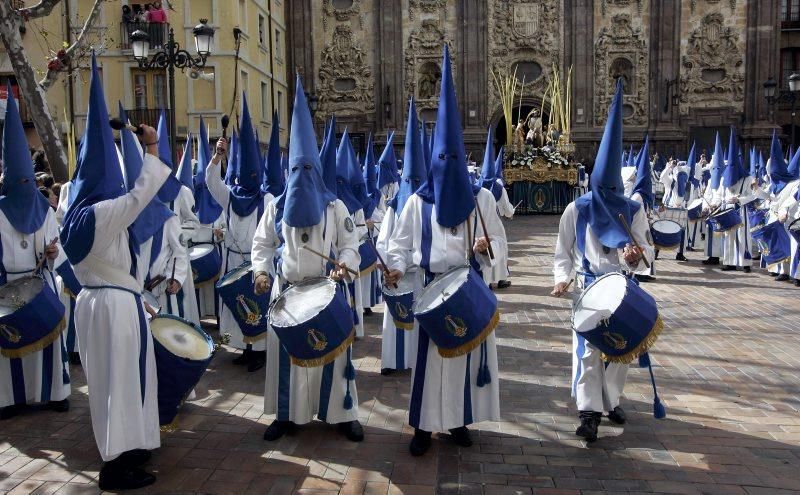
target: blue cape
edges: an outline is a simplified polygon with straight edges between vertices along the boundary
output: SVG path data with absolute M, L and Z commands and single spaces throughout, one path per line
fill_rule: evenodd
M 243 98 L 243 111 L 241 119 L 239 141 L 239 149 L 237 155 L 237 161 L 238 183 L 229 186 L 230 190 L 230 206 L 234 213 L 241 217 L 246 217 L 253 213 L 263 202 L 264 193 L 262 189 L 264 171 L 251 119 L 245 94 Z

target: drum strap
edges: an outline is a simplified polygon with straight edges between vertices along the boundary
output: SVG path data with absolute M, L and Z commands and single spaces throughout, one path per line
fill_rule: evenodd
M 131 275 L 122 271 L 94 254 L 90 253 L 82 263 L 96 275 L 113 285 L 108 287 L 124 290 L 138 295 L 141 291 L 141 287 L 137 280 Z

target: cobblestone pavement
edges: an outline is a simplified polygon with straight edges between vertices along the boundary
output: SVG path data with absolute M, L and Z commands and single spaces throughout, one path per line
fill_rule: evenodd
M 630 420 L 624 428 L 602 422 L 600 440 L 588 447 L 574 436 L 577 412 L 569 399 L 570 351 L 569 302 L 548 297 L 558 217 L 521 217 L 507 224 L 514 286 L 498 292 L 503 320 L 497 331 L 500 365 L 502 422 L 475 425 L 473 448 L 457 448 L 441 434 L 425 458 L 412 458 L 407 451 L 411 431 L 406 422 L 410 375 L 380 376 L 380 313 L 368 318 L 367 335 L 355 348 L 361 419 L 367 435 L 363 443 L 354 445 L 318 421 L 271 445 L 261 439 L 270 418 L 262 415 L 263 372 L 250 374 L 231 364 L 234 353 L 221 351 L 197 387 L 197 400 L 183 406 L 177 432 L 166 433 L 148 468 L 159 475 L 151 493 L 341 493 L 588 494 L 605 492 L 745 494 L 800 493 L 800 404 L 798 299 L 800 289 L 774 281 L 764 273 L 724 273 L 701 266 L 699 253 L 690 253 L 691 262 L 658 261 L 658 281 L 645 287 L 657 297 L 666 328 L 652 353 L 661 396 L 668 409 L 668 418 L 658 421 L 652 417 L 652 390 L 645 370 L 631 369 L 623 403 Z M 79 367 L 73 367 L 72 408 L 69 413 L 34 411 L 0 424 L 0 490 L 12 493 L 96 493 L 100 461 L 92 435 L 84 377 Z

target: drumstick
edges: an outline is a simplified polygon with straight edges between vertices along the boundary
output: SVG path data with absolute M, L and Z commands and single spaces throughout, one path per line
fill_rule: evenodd
M 520 200 L 515 206 L 513 206 L 514 211 L 515 210 L 521 205 L 524 200 Z
M 388 276 L 390 272 L 387 266 L 379 252 L 376 246 L 372 237 L 368 235 L 368 241 L 370 245 L 374 251 L 377 257 L 383 268 L 384 275 Z M 392 284 L 392 288 L 397 288 L 397 284 Z
M 176 267 L 177 257 L 174 257 L 173 260 L 173 265 L 170 280 L 169 284 L 171 284 L 175 282 L 175 275 Z
M 47 259 L 46 254 L 47 248 L 50 247 L 54 247 L 58 240 L 58 237 L 55 237 L 49 244 L 45 246 L 42 254 L 42 258 L 39 261 L 34 271 L 35 272 L 39 272 L 42 268 Z
M 306 245 L 304 245 L 303 248 L 312 253 L 338 266 L 338 262 L 335 259 L 325 255 L 313 249 Z M 360 276 L 358 272 L 348 267 L 345 267 L 346 271 L 353 275 L 357 277 Z
M 367 224 L 356 224 L 357 227 L 362 227 L 367 226 Z M 373 222 L 373 225 L 379 225 L 382 223 L 380 222 Z
M 635 239 L 631 230 L 627 222 L 622 214 L 620 212 L 619 218 L 630 238 L 636 248 L 640 250 L 645 267 L 649 269 L 651 266 L 649 262 L 644 255 L 644 252 Z
M 474 198 L 475 204 L 475 208 L 477 212 L 482 228 L 485 237 L 488 241 L 488 234 L 485 222 L 476 197 Z M 494 260 L 495 259 L 491 243 L 487 241 L 488 252 L 490 259 Z

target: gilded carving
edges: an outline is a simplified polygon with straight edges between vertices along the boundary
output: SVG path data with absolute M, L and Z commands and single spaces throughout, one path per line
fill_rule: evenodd
M 338 25 L 335 29 L 331 40 L 324 49 L 321 56 L 321 63 L 319 72 L 320 84 L 318 88 L 320 109 L 327 114 L 335 112 L 342 114 L 362 114 L 366 112 L 374 111 L 374 80 L 364 49 L 356 42 L 352 29 L 347 25 Z
M 418 10 L 427 13 L 435 13 L 446 6 L 446 0 L 409 0 L 409 19 L 413 21 Z
M 440 65 L 443 44 L 448 44 L 453 55 L 452 43 L 448 40 L 436 20 L 428 19 L 422 21 L 421 25 L 410 33 L 407 48 L 405 52 L 405 94 L 414 95 L 419 109 L 435 109 L 438 105 L 438 97 L 441 78 L 441 69 Z
M 602 126 L 605 122 L 607 109 L 614 91 L 617 78 L 622 78 L 625 92 L 624 100 L 627 110 L 624 120 L 627 125 L 643 125 L 647 123 L 648 74 L 648 49 L 645 35 L 641 26 L 632 26 L 630 14 L 617 14 L 612 19 L 611 25 L 603 27 L 598 34 L 595 44 L 595 123 Z
M 542 183 L 551 181 L 566 182 L 571 185 L 577 185 L 578 173 L 576 168 L 569 166 L 554 166 L 541 157 L 537 157 L 534 161 L 531 168 L 514 168 L 508 167 L 504 169 L 504 181 L 508 184 L 521 181 L 527 182 Z
M 680 96 L 683 111 L 688 111 L 688 105 L 702 102 L 730 106 L 731 101 L 743 101 L 744 81 L 744 64 L 739 35 L 735 28 L 726 25 L 724 16 L 719 12 L 714 12 L 704 16 L 698 27 L 688 35 L 686 54 L 682 58 L 682 67 L 680 79 Z

